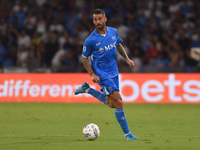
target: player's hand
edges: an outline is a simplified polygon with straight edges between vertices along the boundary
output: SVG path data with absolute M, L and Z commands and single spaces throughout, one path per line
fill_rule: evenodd
M 100 79 L 94 72 L 91 76 L 92 81 L 95 83 L 100 82 Z
M 126 60 L 127 64 L 131 67 L 134 67 L 134 62 L 128 58 Z

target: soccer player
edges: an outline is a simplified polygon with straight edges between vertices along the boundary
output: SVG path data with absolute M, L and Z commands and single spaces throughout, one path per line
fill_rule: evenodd
M 119 75 L 116 57 L 116 50 L 125 58 L 127 63 L 130 67 L 134 67 L 134 61 L 130 60 L 124 48 L 121 44 L 122 40 L 118 35 L 117 29 L 110 27 L 106 26 L 107 19 L 105 13 L 102 9 L 96 9 L 93 13 L 93 22 L 96 28 L 85 41 L 82 51 L 82 62 L 85 68 L 90 75 L 93 82 L 99 84 L 102 89 L 102 93 L 90 87 L 88 83 L 85 82 L 75 91 L 75 95 L 82 93 L 88 93 L 110 107 L 115 109 L 115 114 L 116 118 L 120 125 L 125 135 L 125 140 L 137 140 L 138 138 L 133 135 L 130 131 L 128 125 L 124 112 L 123 104 L 121 96 L 119 93 L 119 86 L 118 73 Z M 91 63 L 88 58 L 88 57 L 90 57 Z

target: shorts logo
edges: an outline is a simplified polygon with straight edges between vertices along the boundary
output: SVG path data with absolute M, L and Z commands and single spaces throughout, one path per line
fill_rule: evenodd
M 86 48 L 87 47 L 83 46 L 83 52 L 86 52 Z
M 112 87 L 108 87 L 108 90 L 112 90 Z
M 99 52 L 103 53 L 102 52 L 105 50 L 103 48 L 99 48 Z
M 112 40 L 115 40 L 115 36 L 112 36 Z

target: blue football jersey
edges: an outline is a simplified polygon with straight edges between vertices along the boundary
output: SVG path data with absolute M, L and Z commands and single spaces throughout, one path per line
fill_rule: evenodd
M 122 42 L 122 39 L 118 37 L 118 33 L 116 29 L 111 27 L 106 26 L 106 33 L 105 35 L 101 35 L 97 32 L 96 28 L 85 41 L 84 44 L 82 51 L 82 55 L 83 57 L 87 57 L 91 56 L 91 62 L 92 68 L 96 75 L 100 77 L 100 80 L 103 80 L 116 77 L 118 74 L 117 58 L 116 53 L 117 55 L 116 45 L 117 45 Z

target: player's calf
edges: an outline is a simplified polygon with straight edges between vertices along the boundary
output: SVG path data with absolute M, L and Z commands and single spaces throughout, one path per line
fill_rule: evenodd
M 92 88 L 90 88 L 89 84 L 86 82 L 85 82 L 75 91 L 75 95 L 79 94 L 80 93 L 87 93 L 91 95 L 96 98 L 102 102 L 107 105 L 107 101 L 106 96 L 105 94 L 98 91 Z

